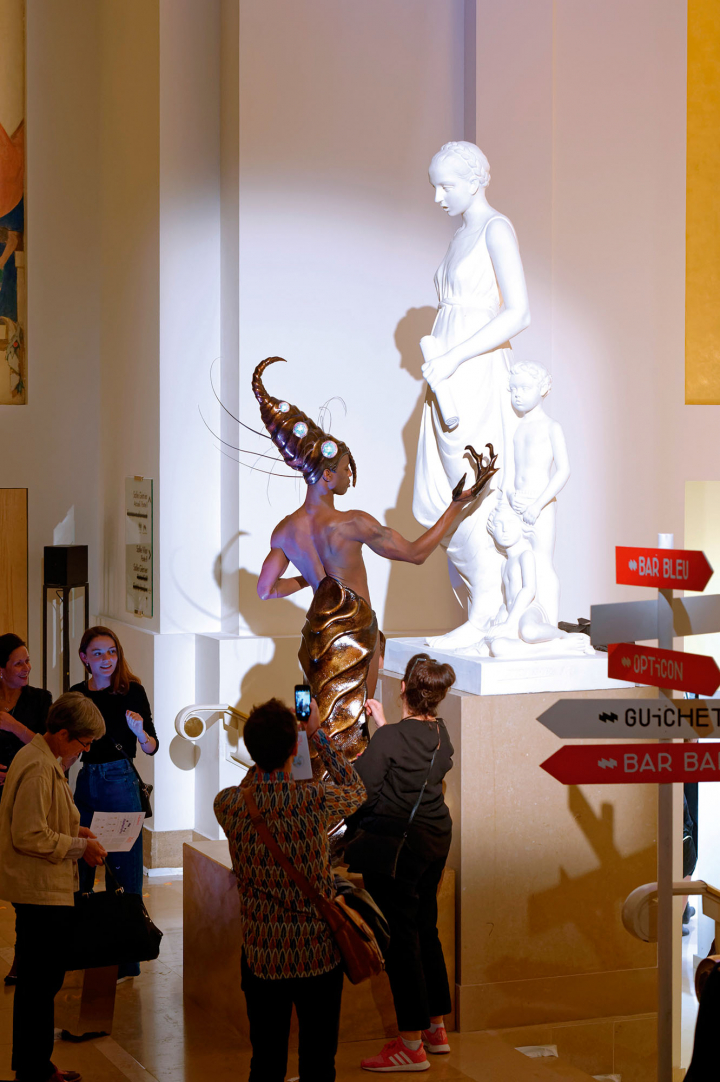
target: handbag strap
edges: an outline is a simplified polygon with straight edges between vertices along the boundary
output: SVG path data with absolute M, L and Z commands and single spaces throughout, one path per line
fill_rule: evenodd
M 409 817 L 403 837 L 407 837 L 410 826 L 421 802 L 425 790 L 433 767 L 437 752 L 439 750 L 441 739 L 440 724 L 438 720 L 437 725 L 438 741 L 433 753 L 425 779 L 416 800 Z
M 275 860 L 283 869 L 300 890 L 315 903 L 319 900 L 324 901 L 319 892 L 315 889 L 307 878 L 293 866 L 287 857 L 282 851 L 269 829 L 262 816 L 253 795 L 248 788 L 244 788 L 242 792 L 250 817 L 251 823 Z
M 148 785 L 142 778 L 138 771 L 132 758 L 125 751 L 120 743 L 115 743 L 115 747 L 130 764 L 137 778 L 142 789 L 147 792 Z

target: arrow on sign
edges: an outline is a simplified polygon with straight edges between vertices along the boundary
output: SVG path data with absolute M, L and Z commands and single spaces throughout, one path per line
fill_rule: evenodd
M 612 700 L 560 699 L 536 719 L 561 739 L 583 738 L 588 739 L 643 739 L 652 740 L 674 738 L 695 739 L 699 737 L 716 737 L 720 728 L 720 700 L 679 700 L 674 702 L 662 699 L 618 699 Z
M 565 745 L 540 765 L 552 777 L 566 785 L 597 784 L 720 781 L 720 745 L 714 743 L 705 745 L 661 744 L 655 745 L 633 744 L 607 745 L 601 748 L 590 745 Z
M 712 657 L 662 649 L 638 646 L 627 643 L 611 644 L 608 649 L 608 677 L 659 687 L 678 689 L 712 696 L 720 685 L 720 670 Z
M 662 589 L 685 589 L 700 592 L 704 590 L 714 571 L 701 550 L 652 549 L 629 547 L 616 547 L 616 583 L 621 584 L 646 586 Z

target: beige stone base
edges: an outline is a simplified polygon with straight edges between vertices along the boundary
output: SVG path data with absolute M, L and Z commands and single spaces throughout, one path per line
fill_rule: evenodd
M 489 1031 L 514 1048 L 531 1045 L 556 1045 L 560 1059 L 591 1076 L 610 1074 L 616 1074 L 631 1082 L 655 1082 L 657 1069 L 656 1062 L 656 1014 L 636 1014 L 632 1016 L 602 1018 L 555 1025 L 536 1026 Z M 536 1060 L 527 1062 L 551 1066 L 556 1060 Z M 683 1077 L 684 1072 L 678 1075 L 676 1082 Z
M 183 864 L 183 848 L 184 844 L 196 841 L 207 841 L 207 839 L 193 830 L 155 831 L 143 828 L 143 860 L 144 868 L 149 870 L 161 868 L 181 868 Z
M 249 1046 L 248 1024 L 244 999 L 240 987 L 240 966 L 242 935 L 238 896 L 235 879 L 231 871 L 227 842 L 205 841 L 187 845 L 185 850 L 183 895 L 183 988 L 185 996 L 235 1029 Z M 340 1033 L 340 1043 L 394 1036 L 398 1030 L 387 975 L 383 974 L 354 987 L 346 980 L 343 994 Z M 451 989 L 455 984 L 454 957 L 455 875 L 448 869 L 438 895 L 438 928 L 446 960 Z M 447 1017 L 448 1028 L 454 1028 L 454 1013 Z
M 634 888 L 656 879 L 657 785 L 562 785 L 539 766 L 564 743 L 535 719 L 558 699 L 653 697 L 654 690 L 631 688 L 615 691 L 476 696 L 452 691 L 441 706 L 454 751 L 454 765 L 446 779 L 446 797 L 453 820 L 453 841 L 448 864 L 456 870 L 457 1024 L 461 1033 L 652 1012 L 656 1010 L 656 947 L 633 938 L 624 930 L 621 915 L 623 901 Z M 385 671 L 382 676 L 382 699 L 389 723 L 399 719 L 400 679 Z

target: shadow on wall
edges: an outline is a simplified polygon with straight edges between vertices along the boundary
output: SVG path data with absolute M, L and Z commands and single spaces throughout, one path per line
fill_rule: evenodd
M 438 549 L 422 567 L 391 562 L 384 613 L 381 625 L 386 632 L 419 629 L 446 630 L 462 621 L 462 609 L 453 596 L 449 582 L 446 555 Z M 395 506 L 385 511 L 386 524 L 412 540 L 423 532 L 412 513 L 416 454 L 426 388 L 421 371 L 423 360 L 419 345 L 420 338 L 430 333 L 437 313 L 435 307 L 410 308 L 397 325 L 394 338 L 401 358 L 400 367 L 409 373 L 420 385 L 418 399 L 402 433 L 406 464 Z M 452 624 L 453 610 L 457 616 Z
M 612 804 L 604 803 L 598 816 L 578 786 L 569 786 L 568 806 L 597 860 L 597 867 L 583 875 L 571 877 L 560 866 L 558 883 L 552 888 L 528 895 L 526 920 L 513 939 L 516 949 L 511 957 L 494 958 L 486 972 L 489 982 L 559 976 L 558 957 L 564 958 L 563 972 L 574 973 L 601 971 L 633 970 L 640 966 L 653 967 L 656 963 L 656 945 L 640 943 L 625 931 L 621 917 L 623 901 L 633 889 L 656 878 L 656 849 L 654 844 L 624 856 L 618 849 L 614 838 L 615 810 Z M 491 1019 L 491 1025 L 503 1025 L 501 1008 L 497 1019 Z M 548 836 L 546 843 L 551 849 L 554 841 Z M 557 949 L 562 942 L 564 954 Z M 551 959 L 549 963 L 543 960 L 544 955 Z
M 250 633 L 257 636 L 297 635 L 298 639 L 312 595 L 309 587 L 292 596 L 298 598 L 298 604 L 281 598 L 263 602 L 257 595 L 257 574 L 241 567 L 230 569 L 230 574 L 237 576 L 237 589 L 238 609 Z M 222 587 L 223 576 L 229 574 L 224 565 L 228 553 L 233 551 L 233 547 L 238 540 L 249 535 L 246 531 L 238 531 L 217 556 L 214 563 L 213 575 L 218 587 Z M 288 574 L 294 573 L 292 566 L 288 570 Z

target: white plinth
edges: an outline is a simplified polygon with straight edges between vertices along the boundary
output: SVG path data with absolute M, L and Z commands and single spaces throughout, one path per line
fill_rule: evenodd
M 407 638 L 387 639 L 383 669 L 402 675 L 410 658 L 420 652 L 427 652 L 438 661 L 451 664 L 456 674 L 455 689 L 477 695 L 493 695 L 600 690 L 628 688 L 632 686 L 626 682 L 608 678 L 607 672 L 607 654 L 602 652 L 576 657 L 546 657 L 535 659 L 506 659 L 470 657 L 448 651 L 431 650 L 422 638 Z

